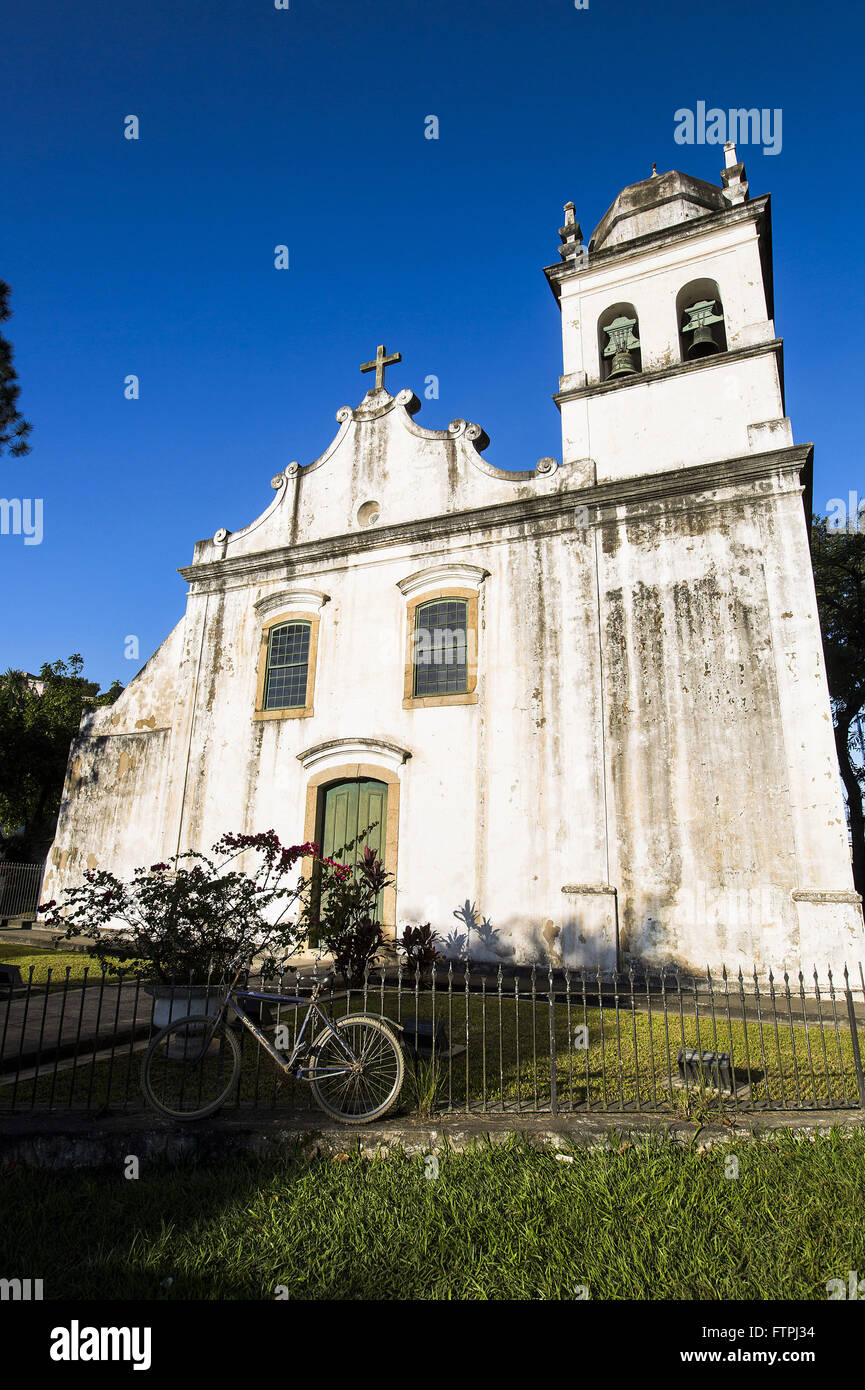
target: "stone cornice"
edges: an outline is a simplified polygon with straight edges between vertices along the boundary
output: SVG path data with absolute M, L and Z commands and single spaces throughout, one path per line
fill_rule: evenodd
M 717 504 L 712 495 L 723 489 L 740 490 L 783 473 L 795 474 L 792 485 L 798 487 L 798 474 L 811 463 L 813 444 L 801 444 L 761 453 L 586 486 L 543 496 L 498 504 L 285 547 L 183 567 L 178 571 L 188 582 L 208 588 L 279 577 L 289 579 L 308 566 L 314 566 L 394 546 L 433 542 L 512 526 L 563 529 L 559 524 L 562 517 L 572 519 L 576 508 L 581 508 L 582 526 L 603 525 L 619 520 L 616 510 L 625 507 L 645 514 L 648 507 L 663 511 L 667 503 L 689 498 L 696 506 Z M 575 523 L 570 519 L 566 529 L 574 529 Z
M 771 195 L 764 195 L 703 217 L 690 219 L 673 227 L 662 229 L 599 251 L 589 251 L 587 263 L 577 268 L 570 262 L 565 261 L 544 268 L 544 273 L 556 300 L 560 298 L 562 281 L 577 277 L 614 262 L 639 258 L 647 251 L 654 250 L 705 234 L 739 222 L 753 221 L 760 224 L 764 218 L 768 221 Z
M 635 386 L 652 384 L 685 374 L 720 366 L 729 361 L 741 361 L 770 353 L 783 354 L 783 339 L 775 338 L 763 342 L 729 350 L 687 362 L 682 362 L 603 382 L 595 383 L 554 394 L 552 398 L 559 408 L 563 402 L 601 395 Z

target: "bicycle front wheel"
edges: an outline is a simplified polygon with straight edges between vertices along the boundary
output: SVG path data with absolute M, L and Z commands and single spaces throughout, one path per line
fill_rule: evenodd
M 403 1049 L 394 1032 L 380 1018 L 364 1015 L 348 1015 L 333 1025 L 355 1060 L 350 1062 L 331 1031 L 322 1032 L 313 1043 L 310 1056 L 312 1089 L 318 1103 L 325 1112 L 343 1123 L 359 1125 L 383 1118 L 396 1106 L 404 1079 L 405 1067 Z
M 214 1018 L 201 1015 L 187 1017 L 171 1022 L 154 1036 L 144 1056 L 141 1072 L 141 1085 L 146 1099 L 151 1106 L 170 1118 L 190 1121 L 201 1119 L 217 1111 L 225 1102 L 237 1082 L 241 1069 L 241 1050 L 237 1038 L 221 1021 L 212 1037 L 207 1038 Z

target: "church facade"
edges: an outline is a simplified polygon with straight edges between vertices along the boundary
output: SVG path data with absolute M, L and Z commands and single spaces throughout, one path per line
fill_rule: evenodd
M 224 831 L 275 829 L 286 844 L 315 838 L 331 853 L 365 826 L 395 880 L 382 905 L 388 933 L 422 921 L 477 959 L 610 967 L 618 961 L 720 967 L 837 965 L 862 956 L 863 914 L 853 883 L 808 544 L 812 445 L 794 443 L 784 404 L 782 350 L 773 322 L 769 197 L 749 197 L 744 169 L 729 146 L 720 187 L 672 171 L 625 188 L 584 245 L 573 205 L 567 204 L 558 262 L 544 271 L 561 310 L 564 365 L 555 399 L 562 418 L 562 457 L 517 473 L 486 464 L 484 430 L 462 420 L 428 430 L 412 391 L 387 392 L 384 348 L 378 350 L 375 383 L 358 406 L 337 411 L 338 433 L 322 457 L 273 478 L 274 500 L 252 524 L 199 542 L 183 575 L 189 586 L 185 616 L 114 705 L 87 713 L 70 755 L 63 805 L 42 896 L 55 897 L 92 866 L 124 873 L 187 849 L 207 849 Z M 478 908 L 474 930 L 455 914 L 467 901 Z

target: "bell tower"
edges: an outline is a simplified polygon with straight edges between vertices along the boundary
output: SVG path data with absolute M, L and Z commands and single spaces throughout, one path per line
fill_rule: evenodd
M 562 312 L 563 372 L 555 398 L 562 420 L 563 462 L 575 465 L 581 482 L 588 485 L 729 459 L 793 445 L 790 423 L 784 414 L 782 344 L 775 334 L 772 298 L 770 196 L 750 199 L 744 169 L 732 144 L 726 145 L 721 187 L 673 170 L 626 187 L 599 221 L 586 248 L 573 204 L 566 204 L 559 263 L 544 271 Z

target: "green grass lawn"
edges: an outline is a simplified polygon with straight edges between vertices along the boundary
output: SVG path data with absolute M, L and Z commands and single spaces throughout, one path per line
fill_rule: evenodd
M 836 1131 L 810 1141 L 779 1133 L 770 1144 L 748 1140 L 699 1151 L 656 1137 L 623 1144 L 620 1151 L 573 1149 L 571 1164 L 514 1142 L 440 1156 L 437 1177 L 421 1155 L 365 1159 L 353 1151 L 337 1157 L 232 1160 L 211 1166 L 143 1164 L 138 1180 L 125 1179 L 121 1157 L 115 1169 L 96 1172 L 13 1169 L 4 1174 L 4 1205 L 16 1214 L 0 1236 L 4 1272 L 44 1280 L 45 1299 L 273 1299 L 280 1284 L 296 1299 L 573 1299 L 584 1285 L 591 1299 L 826 1299 L 826 1280 L 865 1268 L 865 1233 L 860 1218 L 865 1192 L 865 1134 Z M 738 1158 L 739 1177 L 725 1177 L 729 1157 Z
M 97 958 L 88 953 L 61 949 L 42 949 L 28 945 L 0 941 L 0 964 L 14 965 L 19 969 L 23 985 L 27 985 L 32 966 L 32 988 L 37 991 L 49 983 L 51 988 L 62 988 L 65 982 L 68 968 L 70 986 L 81 985 L 88 970 L 88 980 L 98 983 L 101 978 L 102 968 Z

